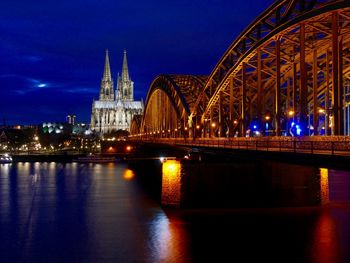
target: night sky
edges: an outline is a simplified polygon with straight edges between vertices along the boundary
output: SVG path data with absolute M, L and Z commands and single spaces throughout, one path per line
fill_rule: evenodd
M 174 1 L 158 0 L 147 1 L 141 0 L 87 0 L 83 1 L 65 0 L 56 1 L 44 0 L 29 1 L 25 0 L 1 0 L 0 7 L 0 110 L 1 125 L 5 119 L 7 124 L 37 124 L 47 121 L 65 121 L 66 114 L 76 114 L 78 122 L 90 122 L 92 98 L 98 99 L 106 48 L 109 50 L 111 69 L 115 84 L 117 73 L 121 72 L 123 51 L 127 49 L 130 76 L 135 83 L 135 99 L 146 98 L 148 88 L 154 78 L 160 74 L 195 74 L 208 75 L 234 39 L 264 10 L 275 1 L 271 0 L 211 0 Z

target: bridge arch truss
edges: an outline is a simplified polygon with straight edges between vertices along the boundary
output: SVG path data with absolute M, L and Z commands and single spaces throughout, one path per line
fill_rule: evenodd
M 350 134 L 349 113 L 350 93 L 349 86 L 350 64 L 350 2 L 343 0 L 278 0 L 253 22 L 232 44 L 218 63 L 209 77 L 192 108 L 189 118 L 200 124 L 203 137 L 216 136 L 232 136 L 236 134 L 244 137 L 249 129 L 266 132 L 270 130 L 276 135 L 288 132 L 292 122 L 298 123 L 300 130 L 309 131 L 316 135 L 322 133 L 340 135 L 345 133 Z
M 157 137 L 181 137 L 190 132 L 192 123 L 188 121 L 196 99 L 203 88 L 207 77 L 203 76 L 179 75 L 159 75 L 152 83 L 148 92 L 146 100 L 145 107 L 140 134 L 144 134 L 148 136 Z

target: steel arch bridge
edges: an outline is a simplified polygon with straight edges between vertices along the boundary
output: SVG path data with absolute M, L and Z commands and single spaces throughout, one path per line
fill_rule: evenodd
M 197 98 L 204 87 L 207 77 L 203 76 L 179 75 L 160 75 L 151 84 L 146 100 L 144 113 L 142 123 L 140 128 L 142 133 L 147 133 L 148 135 L 174 137 L 182 136 L 189 130 L 188 123 L 189 118 Z
M 186 134 L 197 137 L 211 137 L 246 136 L 247 132 L 271 134 L 277 136 L 291 132 L 303 135 L 350 135 L 350 89 L 349 85 L 350 67 L 350 0 L 281 0 L 274 3 L 250 24 L 231 45 L 217 64 L 209 77 L 204 77 L 169 75 L 161 75 L 154 80 L 148 92 L 140 133 L 161 137 L 180 137 Z

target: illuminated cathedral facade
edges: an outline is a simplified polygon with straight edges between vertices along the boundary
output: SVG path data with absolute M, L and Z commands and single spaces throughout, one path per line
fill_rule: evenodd
M 124 54 L 122 70 L 122 74 L 117 76 L 117 87 L 114 91 L 114 83 L 112 78 L 109 60 L 108 49 L 106 53 L 104 71 L 100 88 L 99 100 L 94 100 L 92 104 L 91 123 L 91 129 L 102 135 L 113 131 L 122 130 L 129 131 L 132 119 L 134 115 L 142 115 L 144 106 L 142 101 L 134 101 L 134 83 L 130 78 L 128 68 L 126 50 Z

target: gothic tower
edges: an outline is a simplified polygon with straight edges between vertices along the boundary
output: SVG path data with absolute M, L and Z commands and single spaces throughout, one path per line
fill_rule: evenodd
M 114 99 L 114 85 L 113 81 L 111 77 L 110 63 L 109 62 L 108 50 L 106 50 L 105 64 L 104 69 L 103 77 L 101 83 L 99 100 L 102 101 L 113 101 Z
M 108 51 L 106 51 L 105 63 L 103 77 L 101 83 L 99 100 L 93 100 L 91 118 L 91 129 L 101 135 L 111 133 L 111 132 L 120 130 L 129 131 L 131 122 L 134 115 L 141 115 L 143 111 L 143 105 L 142 101 L 134 101 L 133 92 L 134 85 L 129 76 L 126 52 L 125 50 L 124 53 L 122 72 L 121 76 L 118 75 L 118 80 L 117 84 L 116 97 L 114 96 L 113 81 L 111 77 L 111 73 L 109 61 Z
M 124 50 L 123 64 L 122 68 L 122 72 L 121 76 L 119 75 L 118 74 L 117 93 L 117 99 L 124 101 L 134 101 L 133 90 L 134 82 L 132 81 L 131 80 L 129 76 L 127 59 L 126 50 Z

